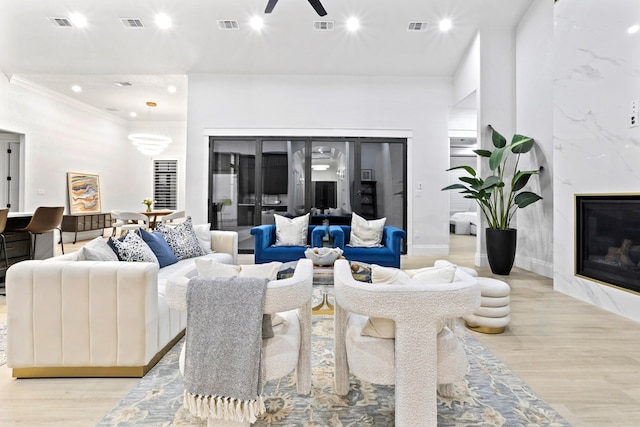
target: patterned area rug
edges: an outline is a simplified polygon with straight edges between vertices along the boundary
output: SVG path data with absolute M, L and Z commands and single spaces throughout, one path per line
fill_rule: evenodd
M 296 395 L 294 374 L 266 383 L 264 391 L 267 411 L 254 426 L 320 427 L 325 426 L 394 426 L 394 389 L 390 386 L 378 386 L 352 378 L 349 394 L 345 397 L 335 396 L 333 385 L 333 318 L 329 316 L 314 316 L 313 323 L 312 390 L 309 396 Z M 570 426 L 563 418 L 530 390 L 526 384 L 515 375 L 464 328 L 457 328 L 459 337 L 468 355 L 470 368 L 465 384 L 460 386 L 459 398 L 438 400 L 438 426 Z M 183 382 L 178 367 L 178 357 L 182 344 L 181 340 L 98 425 L 99 427 L 114 426 L 193 426 L 206 427 L 206 421 L 192 418 L 182 407 Z

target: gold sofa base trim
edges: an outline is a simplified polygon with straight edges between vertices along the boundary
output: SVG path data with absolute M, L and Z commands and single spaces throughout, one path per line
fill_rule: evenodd
M 472 326 L 468 323 L 466 323 L 467 328 L 472 330 L 476 332 L 488 334 L 500 334 L 504 332 L 506 328 L 507 327 L 494 327 L 476 326 Z
M 95 367 L 80 366 L 76 367 L 45 367 L 23 368 L 12 368 L 12 376 L 16 378 L 58 378 L 73 377 L 77 378 L 82 377 L 142 377 L 157 364 L 160 360 L 185 334 L 185 330 L 182 330 L 179 334 L 154 356 L 148 364 L 144 366 L 102 367 L 97 366 Z

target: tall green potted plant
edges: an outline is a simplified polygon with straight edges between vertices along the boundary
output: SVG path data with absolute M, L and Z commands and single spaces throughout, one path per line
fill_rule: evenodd
M 529 191 L 522 191 L 531 177 L 539 173 L 541 169 L 522 171 L 518 169 L 520 155 L 528 152 L 534 147 L 534 140 L 526 136 L 515 134 L 510 143 L 497 131 L 490 125 L 494 150 L 479 149 L 474 151 L 479 157 L 488 158 L 491 174 L 483 179 L 476 173 L 475 169 L 469 166 L 457 166 L 447 170 L 464 169 L 468 175 L 459 177 L 460 183 L 449 185 L 441 190 L 460 190 L 466 198 L 475 200 L 487 221 L 486 238 L 488 260 L 494 274 L 509 275 L 515 258 L 517 235 L 517 231 L 509 226 L 518 208 L 524 208 L 542 199 L 539 195 Z M 515 156 L 510 163 L 511 154 Z

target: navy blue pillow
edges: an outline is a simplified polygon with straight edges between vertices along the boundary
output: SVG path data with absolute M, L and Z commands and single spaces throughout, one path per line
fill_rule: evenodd
M 109 237 L 109 238 L 107 241 L 108 246 L 114 251 L 120 261 L 122 261 L 124 260 L 120 257 L 118 249 L 116 248 L 114 242 L 113 244 L 113 240 L 117 240 L 112 238 L 114 237 Z M 122 242 L 124 240 L 125 236 L 126 235 L 124 235 L 117 239 L 118 240 Z
M 160 268 L 176 263 L 178 259 L 171 249 L 167 242 L 161 233 L 155 232 L 150 233 L 142 229 L 138 230 L 142 238 L 147 244 L 158 259 Z

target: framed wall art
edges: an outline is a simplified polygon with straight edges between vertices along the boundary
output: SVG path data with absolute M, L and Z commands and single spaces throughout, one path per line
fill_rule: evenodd
M 68 172 L 67 174 L 70 214 L 95 213 L 101 213 L 101 196 L 100 191 L 99 176 L 95 174 Z
M 373 170 L 371 169 L 362 169 L 361 172 L 361 180 L 364 181 L 371 181 L 374 179 Z

